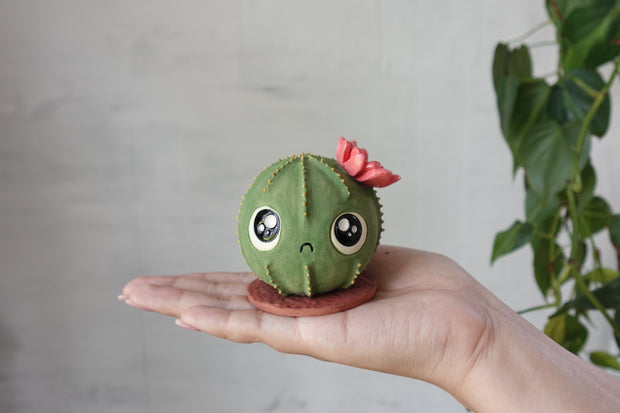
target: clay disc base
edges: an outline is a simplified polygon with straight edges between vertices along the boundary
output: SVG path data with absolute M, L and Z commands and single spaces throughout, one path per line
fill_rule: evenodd
M 255 280 L 247 288 L 248 299 L 252 305 L 259 309 L 273 314 L 287 316 L 317 316 L 333 314 L 356 307 L 370 300 L 376 292 L 377 285 L 375 280 L 362 273 L 351 287 L 341 290 L 337 290 L 313 297 L 298 295 L 286 296 L 281 294 L 275 289 L 261 280 Z

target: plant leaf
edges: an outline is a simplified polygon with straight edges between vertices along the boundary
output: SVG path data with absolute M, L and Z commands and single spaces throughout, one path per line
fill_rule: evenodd
M 618 249 L 620 249 L 620 214 L 616 214 L 611 217 L 609 229 L 610 239 L 613 245 Z
M 510 64 L 510 57 L 511 53 L 509 49 L 507 44 L 503 43 L 498 43 L 495 50 L 494 55 L 492 66 L 492 70 L 494 86 L 495 90 L 497 91 L 500 80 L 506 77 L 510 76 L 510 72 L 509 68 Z
M 572 119 L 571 114 L 566 107 L 564 102 L 565 98 L 565 92 L 562 87 L 560 83 L 557 83 L 551 87 L 548 99 L 547 106 L 547 111 L 550 117 L 555 120 L 561 125 L 566 123 Z
M 588 237 L 600 231 L 604 228 L 607 227 L 611 219 L 611 211 L 609 206 L 603 198 L 594 196 L 584 209 L 580 218 L 580 230 L 583 237 Z
M 595 70 L 587 69 L 577 69 L 571 71 L 561 78 L 556 84 L 551 87 L 547 104 L 547 114 L 561 125 L 574 121 L 580 125 L 576 133 L 578 137 L 583 122 L 591 108 L 597 96 L 601 93 L 605 86 L 604 80 Z M 600 137 L 605 134 L 609 126 L 610 116 L 610 102 L 609 95 L 605 97 L 591 121 L 589 129 L 592 133 Z
M 506 77 L 513 77 L 519 80 L 527 79 L 532 77 L 532 64 L 529 49 L 526 45 L 522 45 L 512 51 L 506 43 L 498 43 L 495 50 L 492 68 L 494 86 L 497 92 L 499 82 Z
M 531 129 L 533 124 L 537 121 L 543 111 L 550 88 L 543 79 L 527 81 L 521 83 L 518 88 L 517 95 L 505 138 L 516 159 L 517 157 L 518 149 L 525 134 Z M 520 164 L 517 159 L 515 164 Z
M 617 358 L 610 354 L 606 352 L 602 351 L 597 351 L 590 353 L 590 359 L 592 363 L 601 367 L 609 368 L 620 371 L 620 363 Z
M 532 64 L 529 49 L 527 45 L 522 45 L 512 50 L 511 63 L 511 74 L 514 74 L 518 80 L 522 80 L 532 78 Z
M 556 239 L 561 228 L 561 225 L 557 225 L 555 215 L 552 215 L 545 219 L 537 223 L 536 223 L 533 234 L 530 241 L 533 250 L 539 249 L 543 243 L 551 243 L 551 240 Z
M 592 291 L 593 294 L 606 309 L 615 309 L 620 308 L 620 277 L 617 277 L 598 288 Z M 566 302 L 563 308 L 569 309 L 571 308 L 580 311 L 591 310 L 595 308 L 590 301 L 584 294 L 580 294 L 572 300 Z
M 513 50 L 509 49 L 508 45 L 504 43 L 499 43 L 496 47 L 492 67 L 494 87 L 496 92 L 497 104 L 502 133 L 507 137 L 509 130 L 509 126 L 518 95 L 519 85 L 521 81 L 532 78 L 532 70 L 531 59 L 528 47 L 523 45 Z
M 614 313 L 614 323 L 617 325 L 615 326 L 620 326 L 620 309 L 617 308 Z M 617 347 L 620 348 L 620 337 L 617 336 L 619 335 L 614 334 L 614 337 Z
M 563 90 L 563 101 L 568 112 L 570 120 L 576 120 L 581 122 L 585 119 L 587 114 L 591 109 L 597 94 L 601 93 L 605 86 L 605 83 L 601 76 L 594 70 L 584 69 L 576 69 L 567 73 L 564 80 L 560 82 L 560 86 Z M 591 133 L 600 137 L 604 135 L 608 129 L 610 117 L 610 101 L 609 96 L 606 96 L 593 118 L 589 126 Z
M 545 334 L 571 352 L 576 354 L 583 348 L 588 336 L 588 331 L 575 316 L 567 314 L 560 314 L 550 318 L 544 329 Z
M 617 42 L 620 35 L 620 18 L 617 16 L 611 16 L 602 23 L 593 33 L 593 37 L 602 35 L 603 41 L 595 42 L 589 48 L 585 61 L 585 66 L 591 68 L 595 68 L 616 58 L 620 52 L 620 46 Z M 586 39 L 583 41 L 587 43 Z
M 534 250 L 534 265 L 535 279 L 540 290 L 544 297 L 546 297 L 554 279 L 558 276 L 565 262 L 561 247 L 553 241 L 551 242 L 543 242 L 538 242 L 538 246 Z M 554 252 L 552 257 L 551 250 L 551 245 L 554 245 Z
M 561 32 L 565 52 L 563 60 L 564 67 L 567 71 L 578 67 L 594 68 L 613 59 L 620 50 L 620 45 L 616 44 L 620 22 L 620 17 L 614 6 L 616 0 L 591 0 L 571 11 L 561 28 Z
M 566 186 L 572 170 L 573 152 L 567 130 L 554 121 L 549 120 L 544 122 L 539 122 L 531 128 L 525 136 L 519 149 L 519 153 L 529 182 L 542 199 L 547 200 L 554 194 Z
M 519 221 L 515 221 L 510 228 L 497 234 L 494 242 L 491 260 L 491 265 L 498 258 L 511 252 L 519 248 L 528 243 L 531 237 L 533 229 L 532 225 L 528 223 L 524 223 Z
M 570 15 L 573 10 L 581 6 L 584 6 L 594 4 L 600 0 L 546 0 L 546 5 L 549 16 L 559 29 L 561 29 L 568 15 Z
M 564 23 L 568 14 L 577 6 L 578 6 L 574 0 L 546 0 L 546 5 L 548 13 L 551 19 L 557 27 L 559 31 Z
M 576 195 L 577 210 L 580 214 L 589 203 L 594 195 L 594 189 L 596 185 L 596 174 L 590 162 L 589 161 L 580 173 L 581 177 L 582 185 L 581 192 L 580 190 Z
M 588 248 L 586 243 L 582 241 L 577 244 L 576 251 L 575 260 L 578 265 L 578 269 L 581 269 L 582 267 L 588 252 Z
M 593 270 L 584 276 L 585 280 L 598 282 L 603 284 L 607 283 L 616 278 L 620 275 L 618 271 L 612 269 L 604 268 L 598 268 Z
M 527 221 L 535 225 L 554 215 L 560 207 L 561 203 L 561 199 L 557 194 L 547 199 L 540 197 L 534 189 L 528 184 L 526 179 L 526 187 L 525 208 Z
M 598 1 L 576 8 L 569 13 L 564 24 L 562 32 L 565 38 L 573 44 L 585 38 L 599 26 L 613 7 L 615 2 L 614 0 L 598 0 Z
M 518 87 L 518 80 L 513 76 L 508 76 L 500 79 L 496 87 L 497 106 L 500 120 L 500 125 L 503 135 L 506 136 L 508 132 L 509 123 L 511 118 L 517 97 Z
M 582 126 L 582 122 L 576 121 L 565 124 L 562 127 L 571 145 L 571 147 L 575 152 L 577 149 L 578 141 Z M 589 135 L 586 135 L 581 151 L 579 158 L 578 163 L 579 170 L 582 170 L 588 162 L 591 146 L 591 139 Z

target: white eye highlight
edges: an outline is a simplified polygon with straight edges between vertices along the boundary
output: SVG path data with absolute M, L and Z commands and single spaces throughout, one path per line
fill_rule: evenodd
M 279 221 L 278 217 L 274 214 L 267 214 L 264 219 L 264 223 L 267 228 L 272 229 L 273 229 L 278 225 Z
M 253 246 L 260 251 L 267 251 L 273 249 L 277 244 L 279 240 L 281 227 L 280 224 L 280 218 L 277 212 L 268 206 L 263 206 L 256 209 L 251 216 L 249 223 L 249 236 Z
M 345 218 L 341 219 L 340 219 L 337 224 L 340 231 L 344 232 L 348 230 L 350 226 L 350 222 L 349 219 Z
M 331 227 L 331 240 L 336 249 L 340 252 L 346 255 L 350 255 L 355 253 L 360 250 L 366 241 L 367 233 L 367 227 L 364 218 L 359 214 L 352 212 L 348 212 L 340 215 L 335 219 Z

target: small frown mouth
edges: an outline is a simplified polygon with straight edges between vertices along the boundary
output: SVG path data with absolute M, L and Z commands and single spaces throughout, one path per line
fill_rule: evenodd
M 308 246 L 309 247 L 311 252 L 315 251 L 314 250 L 312 243 L 306 242 L 305 243 L 301 245 L 300 249 L 300 253 L 302 253 L 304 248 L 304 247 Z

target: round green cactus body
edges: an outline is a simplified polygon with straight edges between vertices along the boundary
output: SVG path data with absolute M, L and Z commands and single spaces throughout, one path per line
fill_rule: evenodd
M 336 289 L 349 287 L 366 267 L 378 245 L 382 223 L 380 205 L 374 189 L 359 183 L 345 172 L 334 159 L 308 154 L 302 154 L 285 158 L 268 166 L 257 176 L 244 197 L 239 213 L 238 222 L 239 245 L 246 262 L 258 277 L 285 295 L 302 294 L 309 296 L 325 293 Z

